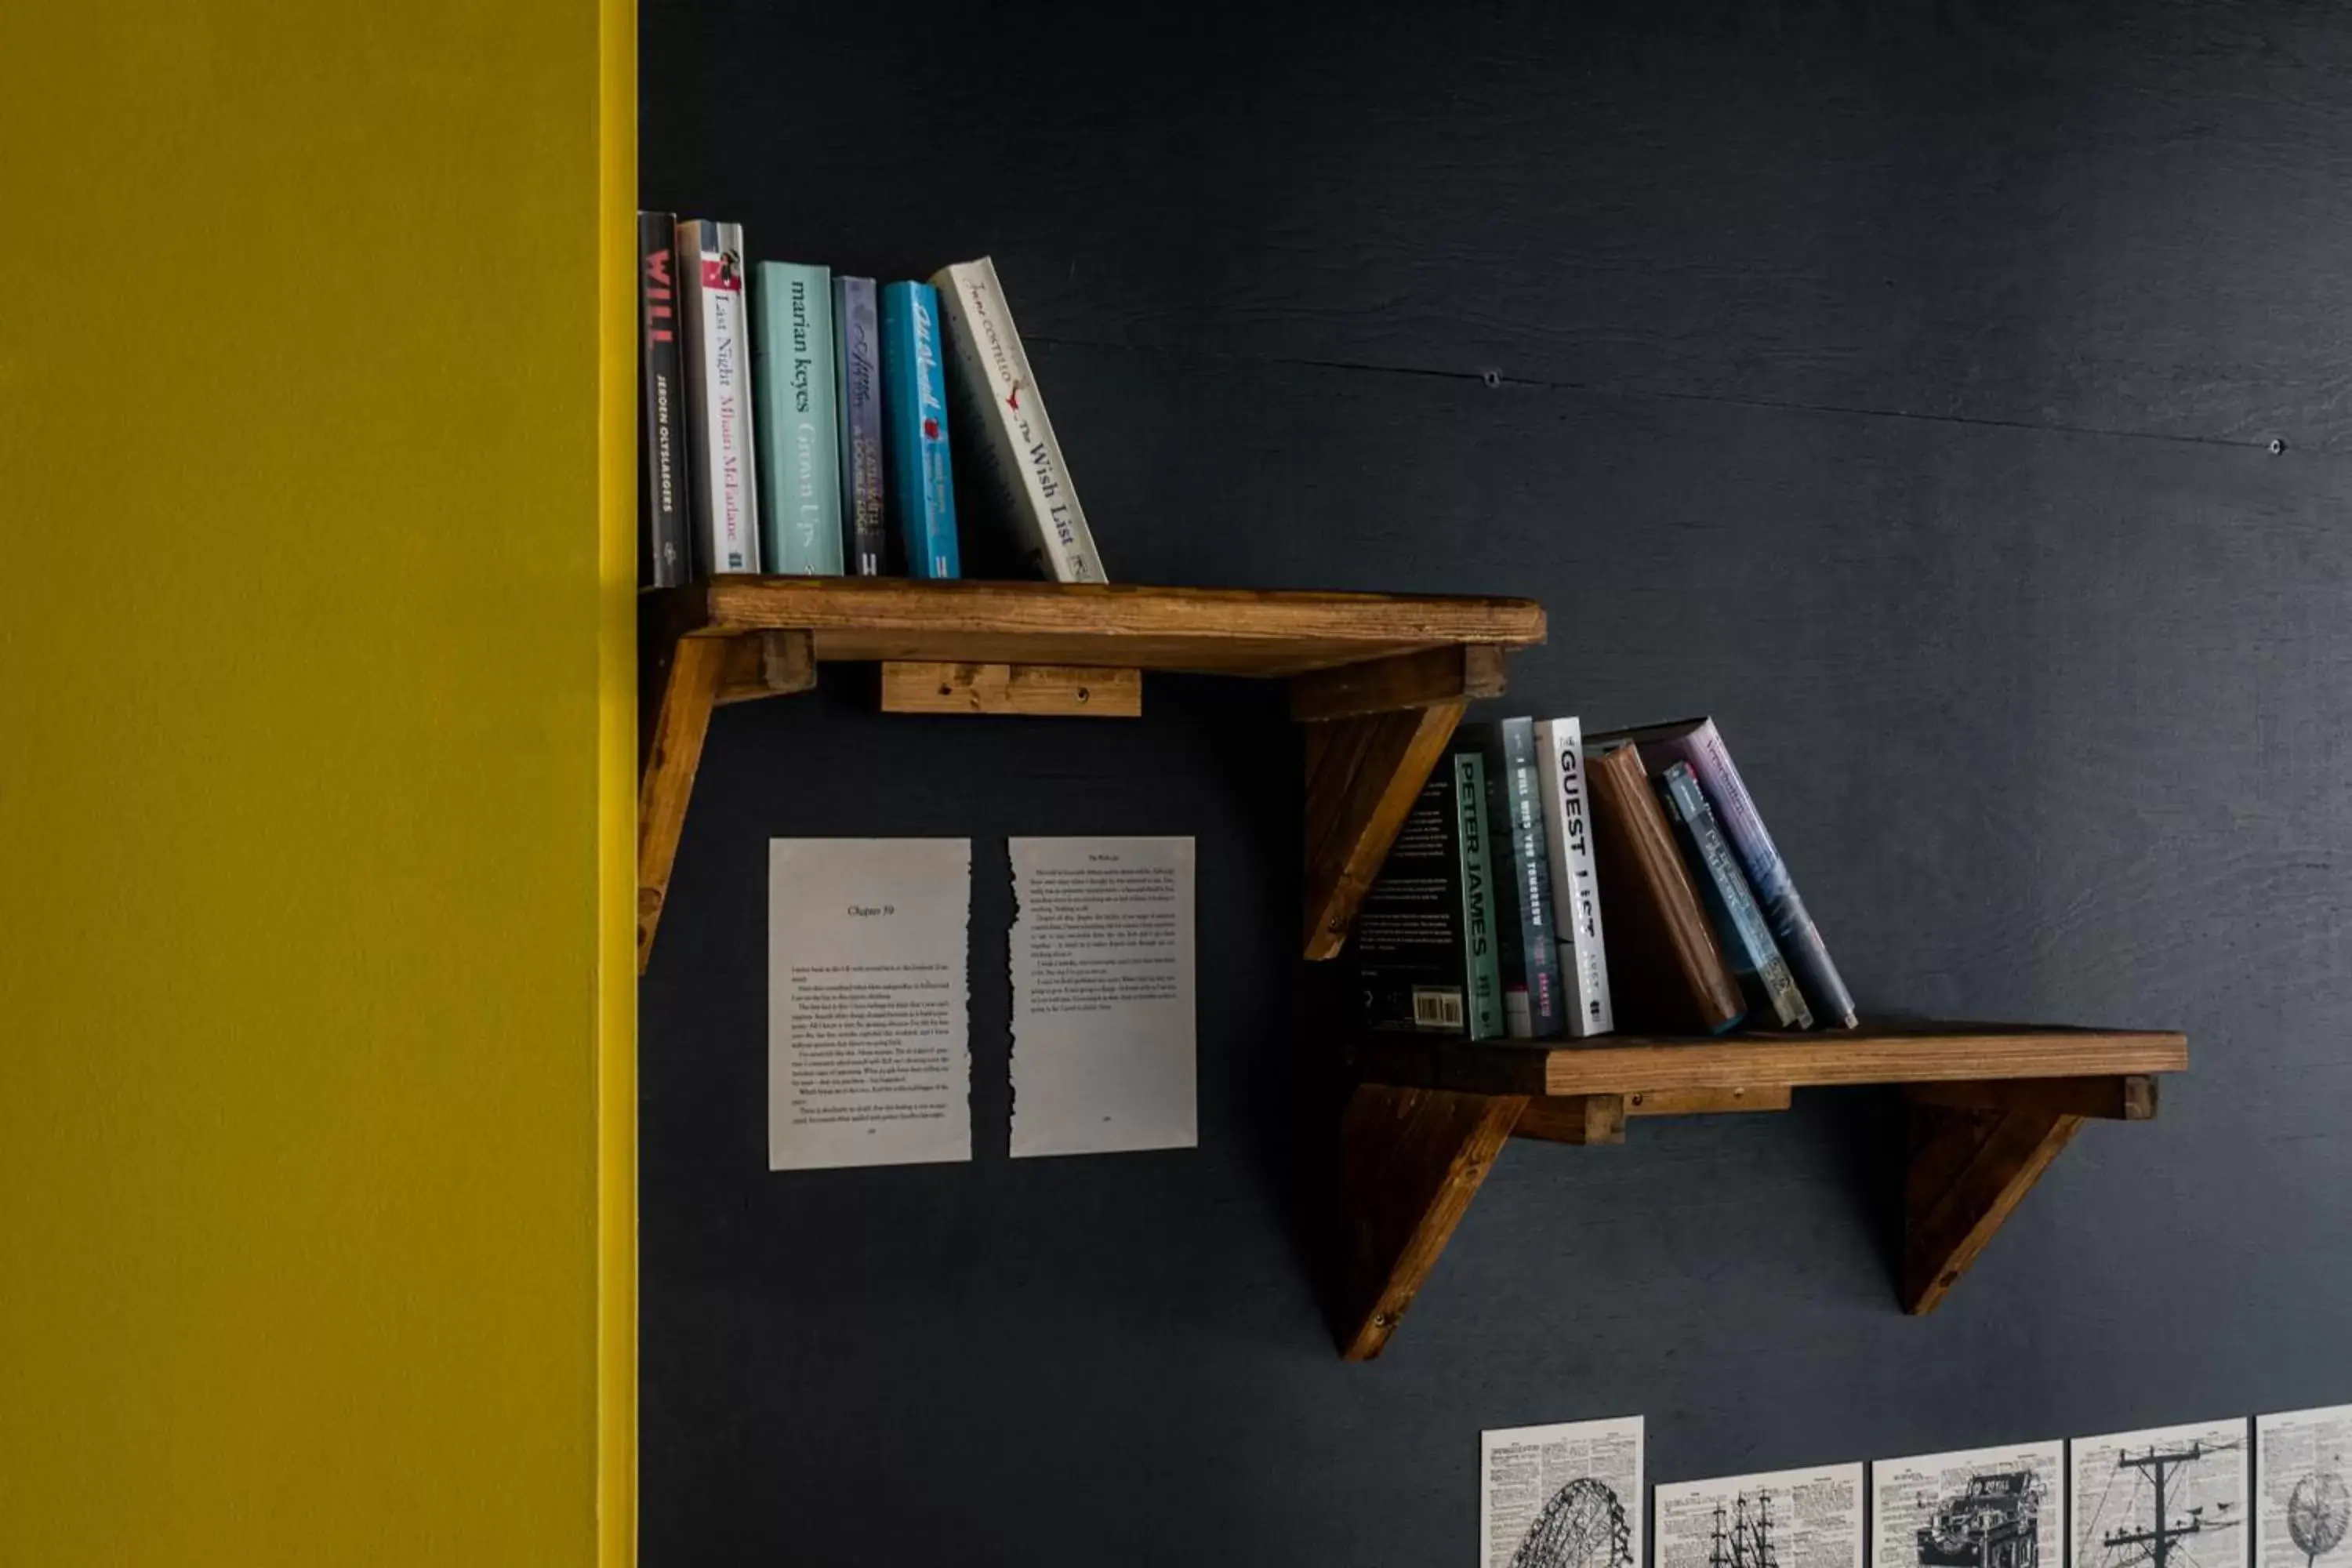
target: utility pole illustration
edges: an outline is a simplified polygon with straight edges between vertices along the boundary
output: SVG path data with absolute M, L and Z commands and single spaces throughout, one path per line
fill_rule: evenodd
M 2239 1447 L 2235 1444 L 2210 1445 L 2194 1441 L 2184 1448 L 2162 1451 L 2153 1447 L 2140 1456 L 2119 1450 L 2118 1468 L 2139 1470 L 2149 1479 L 2155 1498 L 2150 1527 L 2141 1530 L 2113 1529 L 2102 1542 L 2111 1552 L 2146 1546 L 2153 1568 L 2171 1568 L 2172 1552 L 2181 1541 L 2206 1531 L 2237 1527 L 2238 1520 L 2207 1520 L 2203 1507 L 2189 1510 L 2185 1522 L 2176 1522 L 2168 1510 L 2168 1489 L 2177 1469 L 2214 1452 Z

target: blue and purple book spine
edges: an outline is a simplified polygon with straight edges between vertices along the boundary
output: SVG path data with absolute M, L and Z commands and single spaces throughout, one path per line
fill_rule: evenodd
M 887 573 L 888 552 L 885 497 L 878 320 L 875 280 L 862 277 L 837 277 L 834 279 L 840 441 L 840 479 L 850 546 L 849 568 L 857 575 L 878 575 Z
M 926 283 L 892 282 L 880 289 L 887 502 L 903 544 L 909 576 L 950 580 L 961 575 L 949 444 L 939 300 L 935 288 Z

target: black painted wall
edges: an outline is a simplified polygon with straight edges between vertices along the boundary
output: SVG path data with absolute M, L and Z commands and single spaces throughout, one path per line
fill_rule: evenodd
M 1619 724 L 1708 710 L 1720 718 L 1857 994 L 1871 1010 L 2187 1028 L 2195 1061 L 2153 1125 L 2089 1128 L 1937 1316 L 1900 1316 L 1889 1276 L 1899 1113 L 1880 1092 L 1808 1093 L 1790 1115 L 1644 1123 L 1616 1151 L 1513 1144 L 1383 1360 L 1342 1365 L 1321 1322 L 1309 1258 L 1328 1147 L 1313 1114 L 1322 975 L 1297 963 L 1297 755 L 1275 689 L 1168 679 L 1133 725 L 883 718 L 854 682 L 719 715 L 644 1003 L 644 1550 L 646 1562 L 1439 1564 L 1473 1562 L 1481 1427 L 1643 1411 L 1659 1479 L 2352 1399 L 2352 1060 L 2339 1002 L 2352 971 L 2346 727 L 2352 711 L 2352 12 L 2320 5 L 1850 4 L 1083 10 L 1053 26 L 987 6 L 643 3 L 643 195 L 647 205 L 742 219 L 755 253 L 900 277 L 985 250 L 1003 272 L 1111 568 L 1130 581 L 1526 593 L 1551 610 L 1550 646 L 1517 661 L 1508 707 Z M 771 1176 L 762 1154 L 764 839 L 795 834 L 971 836 L 975 1163 Z M 1013 1164 L 1005 1158 L 1006 834 L 1099 831 L 1197 835 L 1201 910 L 1201 1149 Z

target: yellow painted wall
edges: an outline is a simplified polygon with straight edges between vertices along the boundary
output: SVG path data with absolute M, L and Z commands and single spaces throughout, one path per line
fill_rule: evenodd
M 626 742 L 625 568 L 599 496 L 627 421 L 599 335 L 628 285 L 599 242 L 632 180 L 610 88 L 628 81 L 626 6 L 581 0 L 297 5 L 273 0 L 79 0 L 0 6 L 0 1564 L 583 1564 L 596 1558 L 601 1395 L 608 1520 L 626 1508 L 627 1180 L 608 1167 L 604 1387 L 599 1380 L 599 1045 L 625 1156 L 628 1005 L 626 918 L 598 921 L 625 877 Z

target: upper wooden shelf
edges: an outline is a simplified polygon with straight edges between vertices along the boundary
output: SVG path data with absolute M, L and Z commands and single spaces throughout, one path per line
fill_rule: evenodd
M 726 577 L 646 595 L 653 627 L 660 636 L 732 636 L 770 631 L 806 632 L 817 661 L 898 661 L 1076 666 L 1276 678 L 1467 644 L 1515 649 L 1544 641 L 1545 612 L 1532 601 L 1505 598 L 1009 582 L 925 581 L 880 577 Z
M 1287 679 L 1290 717 L 1306 727 L 1304 954 L 1317 960 L 1339 952 L 1358 903 L 1468 701 L 1502 691 L 1507 654 L 1544 641 L 1545 612 L 1532 601 L 1490 597 L 855 577 L 723 576 L 641 596 L 642 744 L 638 914 L 640 970 L 648 963 L 713 707 L 809 690 L 823 662 L 877 662 L 885 711 L 1117 718 L 1139 714 L 1146 670 Z

